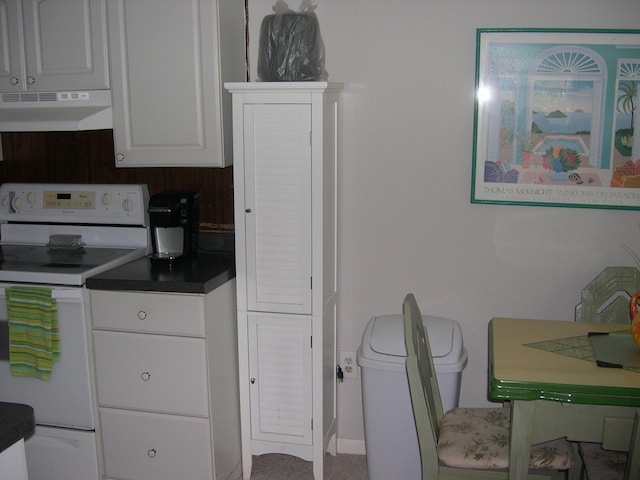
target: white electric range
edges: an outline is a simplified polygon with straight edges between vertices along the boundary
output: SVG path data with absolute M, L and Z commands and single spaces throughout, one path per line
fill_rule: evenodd
M 95 409 L 91 369 L 90 327 L 85 282 L 88 277 L 149 254 L 148 191 L 146 185 L 57 184 L 25 184 L 7 183 L 0 186 L 0 243 L 0 401 L 29 404 L 35 408 L 36 434 L 25 442 L 29 480 L 70 479 L 99 480 Z M 10 367 L 9 337 L 10 323 L 6 310 L 6 289 L 18 285 L 50 288 L 57 305 L 60 345 L 60 360 L 54 363 L 49 380 L 12 375 Z

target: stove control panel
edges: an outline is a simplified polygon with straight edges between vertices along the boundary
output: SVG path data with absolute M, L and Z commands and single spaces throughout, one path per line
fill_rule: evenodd
M 5 183 L 0 186 L 0 221 L 24 222 L 71 223 L 137 225 L 148 226 L 148 215 L 147 211 L 149 198 L 147 186 L 140 184 L 51 184 Z

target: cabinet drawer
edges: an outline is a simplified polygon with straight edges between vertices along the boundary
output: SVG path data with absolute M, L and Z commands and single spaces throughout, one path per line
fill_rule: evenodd
M 213 479 L 212 450 L 209 423 L 203 419 L 101 408 L 100 412 L 106 477 L 121 480 L 147 480 L 170 479 L 209 480 Z
M 98 399 L 99 405 L 208 417 L 208 406 L 205 339 L 95 330 L 93 333 Z
M 197 295 L 101 291 L 91 290 L 90 294 L 93 324 L 94 328 L 185 335 L 204 336 L 204 305 L 203 296 Z

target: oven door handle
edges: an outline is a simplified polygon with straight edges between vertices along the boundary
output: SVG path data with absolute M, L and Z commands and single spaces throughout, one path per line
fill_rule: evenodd
M 83 300 L 83 289 L 79 288 L 68 289 L 56 288 L 52 288 L 52 298 L 63 302 L 74 303 L 81 303 Z M 0 288 L 0 298 L 6 298 L 5 288 Z

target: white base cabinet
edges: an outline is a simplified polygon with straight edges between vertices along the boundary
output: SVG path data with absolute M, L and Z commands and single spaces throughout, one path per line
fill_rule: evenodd
M 244 479 L 251 478 L 252 456 L 271 452 L 291 454 L 312 461 L 315 480 L 323 479 L 325 453 L 336 454 L 336 283 L 337 129 L 339 84 L 322 82 L 225 83 L 233 98 L 234 166 L 234 197 L 240 386 L 243 466 Z
M 239 0 L 107 0 L 116 167 L 224 167 L 231 164 L 231 96 L 223 92 L 222 84 L 224 80 L 242 81 L 246 75 L 244 23 L 245 19 L 244 2 Z
M 99 406 L 99 436 L 102 449 L 104 478 L 123 480 L 174 480 L 181 477 L 196 480 L 225 480 L 239 477 L 241 456 L 238 379 L 237 335 L 235 317 L 235 279 L 205 295 L 193 294 L 90 290 L 93 325 L 93 347 L 95 363 L 97 397 Z

